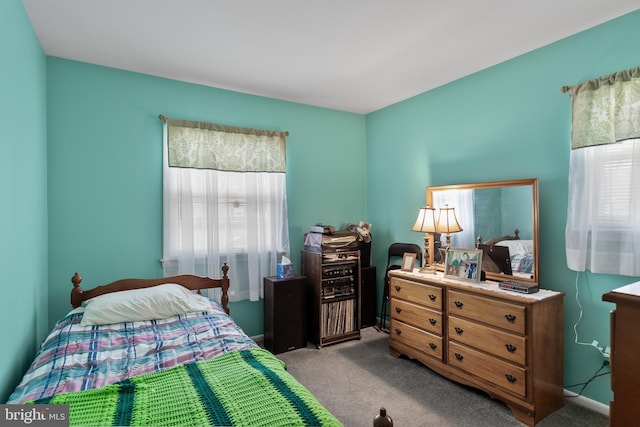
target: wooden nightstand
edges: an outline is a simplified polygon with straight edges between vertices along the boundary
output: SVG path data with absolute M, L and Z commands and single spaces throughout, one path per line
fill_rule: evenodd
M 263 281 L 264 289 L 264 344 L 265 348 L 275 354 L 280 353 L 307 346 L 307 279 L 304 275 L 281 279 L 274 277 L 265 277 Z

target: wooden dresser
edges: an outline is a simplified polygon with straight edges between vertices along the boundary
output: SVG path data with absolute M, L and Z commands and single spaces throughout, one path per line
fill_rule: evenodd
M 519 421 L 531 426 L 563 405 L 563 293 L 544 290 L 530 295 L 500 290 L 496 282 L 473 283 L 444 278 L 443 274 L 423 274 L 396 270 L 388 272 L 391 278 L 390 289 L 391 322 L 390 327 L 390 354 L 395 357 L 402 355 L 418 360 L 434 371 L 452 380 L 478 388 L 507 404 Z
M 615 309 L 611 313 L 611 352 L 610 357 L 611 379 L 611 385 L 613 393 L 613 400 L 610 404 L 609 424 L 611 427 L 637 425 L 640 415 L 640 335 L 637 328 L 640 323 L 640 282 L 636 282 L 603 295 L 603 300 L 617 304 Z

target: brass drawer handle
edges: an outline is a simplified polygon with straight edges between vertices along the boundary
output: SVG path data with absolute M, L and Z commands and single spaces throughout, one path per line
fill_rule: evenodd
M 454 329 L 455 331 L 458 335 L 462 335 L 463 331 L 464 330 L 458 327 L 455 327 Z
M 394 286 L 394 287 L 397 292 L 399 292 L 401 289 L 401 287 L 397 285 Z
M 454 303 L 457 308 L 462 308 L 463 304 L 461 301 L 455 301 Z
M 508 382 L 510 383 L 514 383 L 516 382 L 516 378 L 510 374 L 506 374 L 505 376 Z
M 432 301 L 435 301 L 436 299 L 436 295 L 432 294 L 429 294 L 428 298 Z
M 397 335 L 401 335 L 402 331 L 400 329 L 396 328 L 395 331 L 395 332 Z
M 511 344 L 505 344 L 505 346 L 508 352 L 513 353 L 517 350 L 517 349 L 518 348 Z
M 429 347 L 433 350 L 434 350 L 438 347 L 437 346 L 436 344 L 431 342 L 430 344 L 429 342 Z
M 399 314 L 402 310 L 400 307 L 396 307 L 395 309 L 396 313 L 397 313 Z
M 511 314 L 506 314 L 505 317 L 508 322 L 513 323 L 515 322 L 516 318 L 516 316 Z
M 458 353 L 454 353 L 455 356 L 458 361 L 462 361 L 464 357 L 462 354 Z
M 434 326 L 435 326 L 437 322 L 436 319 L 430 318 L 429 321 L 430 324 Z

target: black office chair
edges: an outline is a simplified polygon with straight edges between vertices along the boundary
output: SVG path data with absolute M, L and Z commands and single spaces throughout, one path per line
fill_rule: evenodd
M 389 300 L 389 289 L 390 279 L 388 274 L 389 270 L 400 269 L 403 257 L 405 253 L 416 253 L 416 263 L 418 267 L 422 267 L 422 250 L 419 245 L 408 243 L 394 243 L 389 246 L 388 253 L 388 259 L 385 272 L 383 296 L 380 317 L 380 324 L 379 329 L 386 332 L 389 330 L 385 329 L 387 313 L 387 304 Z

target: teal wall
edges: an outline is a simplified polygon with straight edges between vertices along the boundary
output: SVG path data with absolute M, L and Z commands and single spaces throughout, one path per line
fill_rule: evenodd
M 238 126 L 290 131 L 287 141 L 287 191 L 292 262 L 299 273 L 303 235 L 313 223 L 322 222 L 336 225 L 365 219 L 366 195 L 365 116 L 280 101 L 61 59 L 50 56 L 47 60 L 47 93 L 49 166 L 49 325 L 69 310 L 70 279 L 76 270 L 82 275 L 88 288 L 124 277 L 154 277 L 161 276 L 162 238 L 162 124 L 157 115 Z M 231 305 L 233 316 L 249 335 L 262 334 L 262 303 L 240 302 Z
M 44 55 L 20 0 L 0 1 L 0 54 L 2 58 L 0 69 L 0 185 L 0 264 L 2 268 L 2 297 L 0 301 L 0 329 L 3 343 L 0 350 L 0 402 L 5 402 L 33 358 L 48 329 L 47 314 L 47 192 L 46 173 L 47 169 L 46 126 L 46 64 Z
M 533 238 L 533 231 L 532 227 L 533 221 L 532 212 L 530 208 L 531 204 L 531 192 L 524 187 L 512 187 L 503 189 L 501 197 L 502 205 L 501 203 L 502 229 L 500 235 L 512 235 L 515 229 L 520 230 L 519 238 L 529 240 Z
M 574 344 L 573 326 L 580 312 L 575 297 L 576 277 L 585 314 L 578 328 L 581 340 L 608 343 L 610 304 L 601 302 L 602 293 L 639 278 L 574 273 L 566 268 L 564 252 L 570 124 L 570 97 L 559 92 L 561 86 L 640 65 L 640 46 L 635 41 L 640 30 L 640 11 L 633 13 L 366 116 L 301 105 L 55 58 L 43 55 L 20 0 L 0 1 L 0 44 L 4 62 L 0 70 L 0 117 L 4 136 L 0 141 L 6 156 L 0 157 L 0 187 L 5 205 L 13 208 L 0 210 L 5 287 L 0 310 L 4 346 L 0 353 L 0 398 L 6 398 L 27 367 L 45 333 L 69 308 L 70 278 L 76 270 L 84 276 L 87 288 L 123 277 L 161 275 L 159 260 L 162 252 L 161 127 L 158 115 L 244 126 L 291 131 L 287 146 L 289 219 L 292 257 L 298 273 L 303 234 L 312 223 L 321 222 L 337 225 L 364 220 L 373 223 L 373 264 L 378 266 L 378 307 L 382 290 L 381 278 L 388 244 L 397 240 L 423 244 L 420 236 L 410 231 L 418 208 L 425 203 L 425 186 L 482 181 L 536 177 L 540 179 L 541 280 L 543 287 L 565 292 L 565 384 L 586 381 L 602 362 L 596 350 Z M 262 334 L 262 303 L 232 303 L 232 314 L 249 335 Z M 609 377 L 597 378 L 584 395 L 607 404 L 610 399 Z
M 569 94 L 560 92 L 560 87 L 640 65 L 640 10 L 612 21 L 368 115 L 366 120 L 368 173 L 367 196 L 367 212 L 376 232 L 373 250 L 373 263 L 385 266 L 385 248 L 394 240 L 422 244 L 421 236 L 410 231 L 418 208 L 425 204 L 425 186 L 536 177 L 540 185 L 540 277 L 542 287 L 565 292 L 564 342 L 565 385 L 586 381 L 602 365 L 602 357 L 594 348 L 575 344 L 573 327 L 579 316 L 579 307 L 576 301 L 576 278 L 581 303 L 584 309 L 583 317 L 577 329 L 580 341 L 609 343 L 609 312 L 613 306 L 601 301 L 601 294 L 639 278 L 575 273 L 567 269 L 564 248 L 564 229 L 566 220 L 571 101 Z M 602 376 L 588 386 L 584 393 L 588 397 L 607 404 L 611 398 L 609 376 Z
M 485 189 L 474 192 L 474 229 L 476 236 L 480 236 L 485 241 L 493 237 L 509 235 L 514 235 L 514 231 L 518 229 L 520 238 L 524 240 L 531 240 L 533 235 L 532 200 L 532 193 L 531 186 L 516 186 L 503 188 Z

